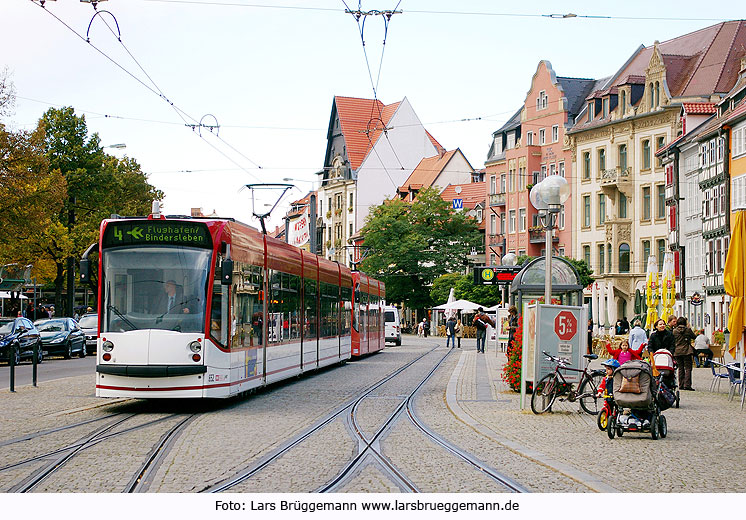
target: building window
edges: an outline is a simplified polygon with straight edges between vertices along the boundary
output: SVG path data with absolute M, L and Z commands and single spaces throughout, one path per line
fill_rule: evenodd
M 353 193 L 350 193 L 349 196 L 349 209 L 353 209 Z
M 545 133 L 546 133 L 544 128 L 541 128 L 539 131 L 539 144 L 542 145 L 546 144 L 546 137 Z
M 591 223 L 591 195 L 583 195 L 583 227 L 590 227 Z
M 642 220 L 647 221 L 651 219 L 651 199 L 650 186 L 642 187 Z
M 619 95 L 620 95 L 620 104 L 619 102 L 620 108 L 620 114 L 623 116 L 626 111 L 626 91 L 622 90 Z
M 559 127 L 558 125 L 554 125 L 553 127 L 552 125 L 552 142 L 558 142 L 559 140 Z
M 607 244 L 607 257 L 608 269 L 608 273 L 612 273 L 612 248 L 611 244 Z
M 351 221 L 349 224 L 349 233 L 348 238 L 352 237 L 353 233 L 354 233 L 354 229 L 353 224 Z
M 536 106 L 537 110 L 539 110 L 546 109 L 548 105 L 548 98 L 546 92 L 542 90 L 541 92 L 540 90 L 539 96 L 536 101 Z
M 546 164 L 541 166 L 540 181 L 544 180 L 547 176 L 547 168 Z
M 588 122 L 589 122 L 593 121 L 594 115 L 594 101 L 590 101 L 587 106 L 588 116 Z
M 500 215 L 500 234 L 504 235 L 505 233 L 505 215 L 506 214 L 502 213 Z
M 603 148 L 598 150 L 598 178 L 600 178 L 603 172 L 606 168 L 606 163 L 605 148 L 604 150 Z
M 560 162 L 558 166 L 558 172 L 560 176 L 564 178 L 565 176 L 565 164 L 564 162 Z
M 502 151 L 502 136 L 501 134 L 494 137 L 493 148 L 493 156 L 501 155 Z
M 627 244 L 621 244 L 619 247 L 619 273 L 630 273 L 630 246 Z
M 665 144 L 665 137 L 656 137 L 656 152 L 663 148 Z M 659 168 L 663 166 L 663 157 L 661 156 L 656 159 L 658 169 Z
M 646 139 L 642 141 L 642 164 L 641 168 L 644 170 L 650 169 L 651 165 L 651 157 L 650 140 Z
M 509 189 L 510 192 L 515 192 L 516 187 L 515 178 L 515 169 L 511 168 L 508 173 Z
M 516 231 L 516 211 L 514 210 L 510 210 L 509 213 L 509 232 L 511 233 L 515 233 Z
M 516 139 L 515 132 L 511 132 L 507 133 L 507 138 L 506 149 L 513 149 L 515 146 Z
M 500 177 L 500 193 L 505 193 L 506 191 L 506 175 L 504 174 L 503 173 Z
M 496 192 L 496 177 L 497 176 L 493 175 L 491 176 L 490 177 L 490 194 L 495 194 Z
M 549 167 L 549 175 L 552 176 L 556 175 L 556 164 L 552 163 Z
M 605 205 L 605 194 L 598 194 L 598 224 L 601 225 L 605 223 L 606 210 Z
M 534 134 L 532 131 L 528 131 L 526 135 L 526 141 L 527 145 L 533 145 L 534 143 Z
M 643 240 L 642 243 L 643 259 L 642 257 L 643 266 L 647 267 L 647 261 L 651 253 L 651 242 L 648 240 Z
M 497 217 L 494 213 L 491 215 L 490 222 L 490 234 L 495 236 L 496 232 L 496 223 Z
M 524 208 L 520 208 L 519 211 L 519 228 L 520 232 L 525 232 L 527 228 L 527 222 L 526 209 Z
M 598 246 L 598 253 L 599 257 L 598 260 L 599 274 L 604 274 L 605 260 L 605 246 L 602 244 Z
M 583 259 L 590 269 L 591 264 L 591 260 L 590 255 L 591 254 L 590 250 L 590 246 L 587 245 L 583 246 Z
M 619 197 L 619 206 L 618 217 L 622 219 L 626 219 L 627 217 L 627 196 L 620 192 Z
M 603 118 L 607 118 L 609 114 L 609 100 L 608 98 L 604 98 L 602 102 Z
M 627 144 L 622 144 L 618 146 L 619 157 L 619 161 L 620 173 L 627 168 Z
M 657 197 L 657 208 L 656 218 L 661 219 L 665 218 L 665 185 L 656 185 Z
M 558 215 L 558 225 L 559 229 L 564 229 L 565 227 L 565 208 L 564 204 L 560 207 L 560 211 Z
M 590 152 L 583 152 L 582 163 L 582 171 L 583 179 L 586 180 L 590 179 L 591 165 Z
M 496 265 L 496 254 L 494 253 L 490 253 L 490 261 L 489 265 L 493 266 Z

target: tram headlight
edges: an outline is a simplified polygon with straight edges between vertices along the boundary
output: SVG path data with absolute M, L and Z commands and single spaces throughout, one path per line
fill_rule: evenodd
M 102 349 L 106 352 L 110 352 L 113 350 L 114 346 L 113 342 L 107 340 L 102 343 Z
M 189 347 L 192 352 L 197 353 L 201 351 L 201 343 L 197 341 L 192 341 L 189 345 Z

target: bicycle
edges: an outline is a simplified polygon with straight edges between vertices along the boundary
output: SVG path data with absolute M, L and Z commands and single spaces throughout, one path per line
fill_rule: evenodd
M 588 366 L 591 361 L 599 357 L 595 354 L 586 354 L 582 356 L 587 359 L 585 369 L 572 368 L 568 359 L 553 356 L 543 351 L 542 352 L 548 359 L 556 364 L 553 372 L 543 377 L 534 387 L 531 402 L 531 409 L 534 414 L 540 414 L 550 410 L 556 400 L 573 402 L 579 401 L 581 408 L 590 415 L 598 414 L 597 399 L 597 390 L 601 381 L 605 376 L 605 370 L 589 370 Z M 576 390 L 565 378 L 560 370 L 578 372 L 582 374 Z

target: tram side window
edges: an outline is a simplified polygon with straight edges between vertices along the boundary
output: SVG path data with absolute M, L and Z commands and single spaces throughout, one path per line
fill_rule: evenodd
M 317 321 L 318 317 L 317 304 L 317 284 L 316 280 L 305 279 L 305 297 L 304 301 L 305 319 L 305 330 L 304 337 L 307 339 L 312 339 L 317 337 Z
M 354 289 L 354 307 L 352 321 L 352 326 L 355 331 L 360 331 L 360 323 L 361 297 L 362 293 L 360 289 L 360 284 L 356 282 Z
M 321 317 L 322 329 L 321 333 L 322 337 L 332 337 L 337 335 L 337 329 L 339 290 L 338 286 L 322 282 L 321 285 L 322 292 L 321 297 Z
M 270 296 L 268 308 L 269 316 L 268 341 L 272 343 L 289 341 L 300 338 L 299 322 L 300 310 L 300 280 L 298 276 L 278 271 L 270 271 Z
M 228 308 L 229 300 L 228 298 L 229 286 L 221 284 L 222 256 L 216 257 L 216 264 L 213 285 L 213 290 L 211 306 L 210 329 L 210 334 L 213 339 L 222 345 L 228 346 Z
M 352 289 L 348 287 L 341 287 L 342 300 L 340 305 L 342 312 L 341 328 L 340 335 L 350 335 L 350 330 L 352 318 Z
M 236 284 L 234 288 L 234 296 L 235 300 L 234 311 L 237 325 L 234 333 L 233 346 L 240 347 L 261 346 L 263 339 L 263 320 L 262 316 L 263 294 L 262 267 L 236 262 L 234 277 Z

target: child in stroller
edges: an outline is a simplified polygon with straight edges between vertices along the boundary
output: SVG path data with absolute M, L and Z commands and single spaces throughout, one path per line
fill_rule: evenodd
M 680 400 L 680 394 L 676 377 L 676 364 L 673 356 L 669 350 L 665 349 L 656 350 L 652 355 L 653 365 L 658 373 L 660 379 L 668 390 L 674 395 L 675 399 L 674 407 L 679 408 Z
M 667 425 L 666 418 L 660 413 L 659 394 L 663 388 L 660 379 L 653 376 L 651 367 L 647 362 L 636 360 L 625 363 L 615 370 L 612 378 L 613 386 L 613 393 L 610 406 L 611 410 L 607 423 L 606 431 L 611 440 L 617 435 L 621 437 L 626 432 L 650 432 L 652 439 L 664 438 L 667 434 Z

